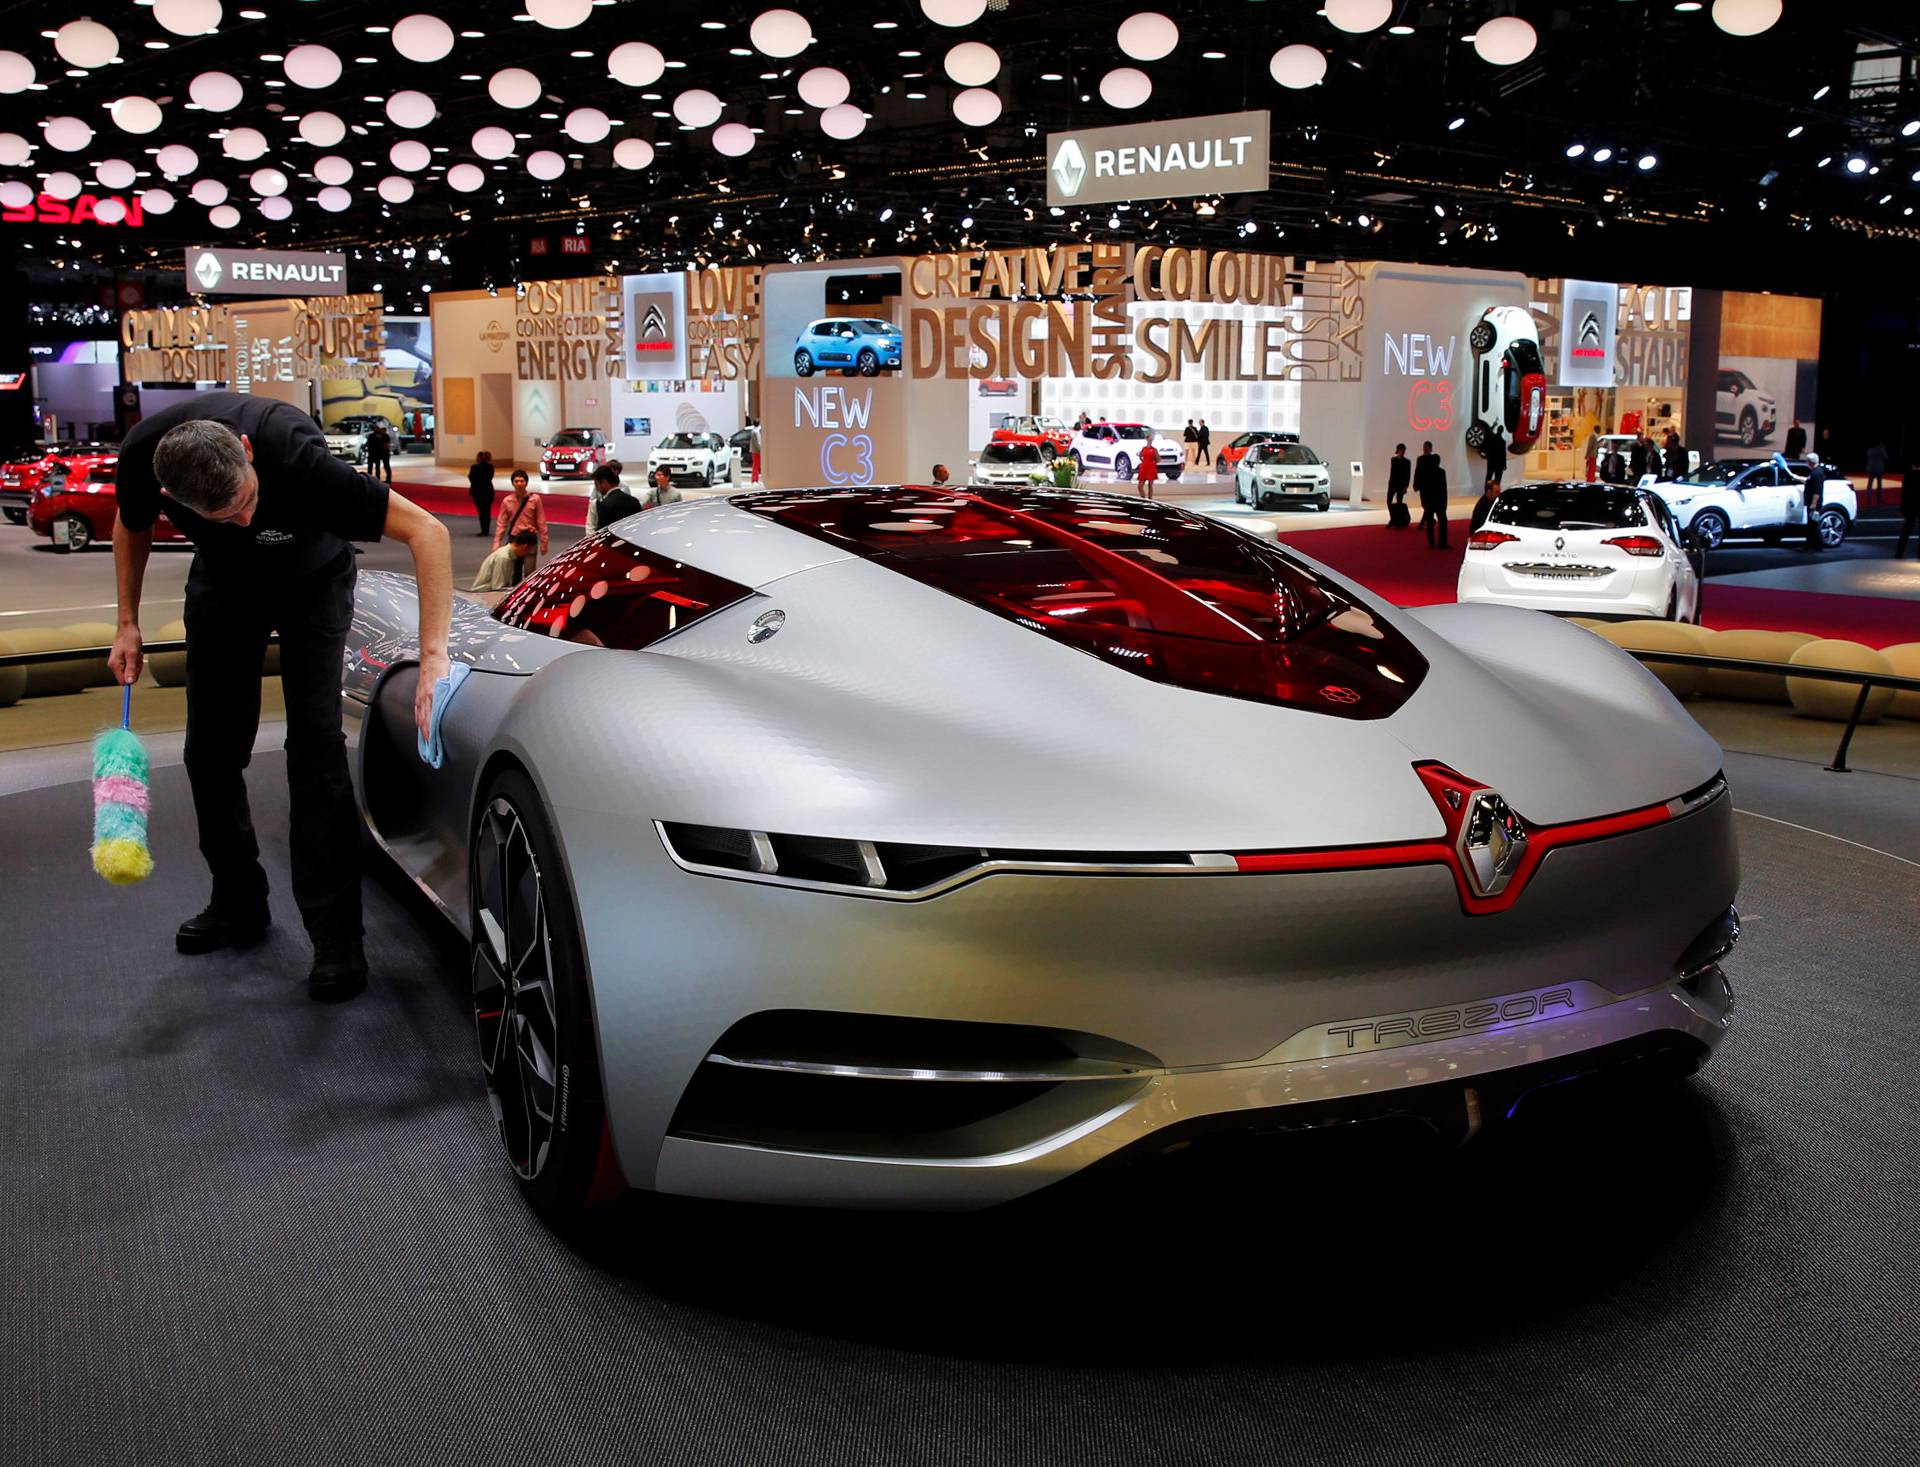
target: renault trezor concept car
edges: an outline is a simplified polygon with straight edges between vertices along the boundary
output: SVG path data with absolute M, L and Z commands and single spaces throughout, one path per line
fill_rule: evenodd
M 416 606 L 409 578 L 363 574 L 346 670 L 353 762 L 370 832 L 470 940 L 474 1025 L 507 1156 L 536 1207 L 560 1218 L 619 1188 L 810 1204 L 972 1208 L 1014 1198 L 1097 1164 L 1157 1153 L 1208 1129 L 1266 1132 L 1398 1114 L 1468 1134 L 1546 1084 L 1631 1061 L 1695 1068 L 1727 1029 L 1732 996 L 1716 962 L 1735 938 L 1736 840 L 1717 747 L 1638 664 L 1585 630 L 1507 606 L 1446 605 L 1402 612 L 1292 551 L 1173 507 L 1121 495 L 985 486 L 755 493 L 649 510 L 585 538 L 488 611 L 459 604 L 452 652 L 473 669 L 446 706 L 439 768 L 415 752 Z

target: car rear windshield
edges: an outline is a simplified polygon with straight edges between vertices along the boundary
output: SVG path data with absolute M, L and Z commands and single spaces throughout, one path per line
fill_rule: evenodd
M 575 447 L 586 447 L 591 445 L 591 440 L 589 434 L 578 432 L 561 432 L 553 438 L 551 446 L 558 448 Z
M 1315 452 L 1304 445 L 1294 444 L 1271 443 L 1254 448 L 1248 455 L 1249 460 L 1258 464 L 1307 466 L 1318 465 L 1323 462 Z
M 1591 484 L 1517 486 L 1501 491 L 1488 517 L 1493 523 L 1554 531 L 1640 527 L 1648 523 L 1637 493 L 1630 489 Z
M 1023 444 L 995 443 L 986 447 L 980 457 L 982 462 L 997 463 L 1036 463 L 1043 460 L 1038 445 Z
M 585 644 L 637 651 L 750 594 L 748 589 L 697 568 L 647 551 L 607 530 L 582 539 L 520 585 L 494 608 L 493 617 L 511 626 Z

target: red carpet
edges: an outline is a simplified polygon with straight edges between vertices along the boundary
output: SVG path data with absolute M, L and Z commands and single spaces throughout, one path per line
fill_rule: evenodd
M 473 517 L 475 507 L 464 486 L 430 484 L 399 480 L 392 487 L 431 512 L 458 520 Z M 584 493 L 561 492 L 544 494 L 544 508 L 549 524 L 584 525 L 588 501 Z M 505 488 L 495 492 L 495 508 L 506 496 Z
M 1745 628 L 1798 631 L 1880 647 L 1920 639 L 1920 606 L 1912 601 L 1719 585 L 1708 579 L 1703 594 L 1704 624 L 1713 629 Z M 1278 538 L 1403 607 L 1452 602 L 1468 529 L 1467 521 L 1452 521 L 1450 527 L 1451 550 L 1428 550 L 1417 528 L 1389 532 L 1384 526 L 1304 531 Z

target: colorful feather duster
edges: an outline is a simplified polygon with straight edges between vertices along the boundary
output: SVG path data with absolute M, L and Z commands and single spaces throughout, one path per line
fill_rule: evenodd
M 154 867 L 147 841 L 149 804 L 149 758 L 140 738 L 130 730 L 131 683 L 124 686 L 121 726 L 102 731 L 95 739 L 93 769 L 94 819 L 92 861 L 97 874 L 114 885 L 131 885 L 147 878 Z

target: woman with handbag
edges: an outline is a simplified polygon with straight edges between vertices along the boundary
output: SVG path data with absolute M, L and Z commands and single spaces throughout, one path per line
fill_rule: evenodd
M 548 553 L 549 535 L 542 497 L 529 491 L 529 477 L 525 470 L 516 468 L 511 474 L 511 490 L 500 506 L 496 515 L 492 545 L 496 550 L 509 541 L 518 530 L 529 530 L 538 535 L 538 554 L 543 557 Z M 535 557 L 523 557 L 516 560 L 517 580 L 523 580 L 536 563 Z

